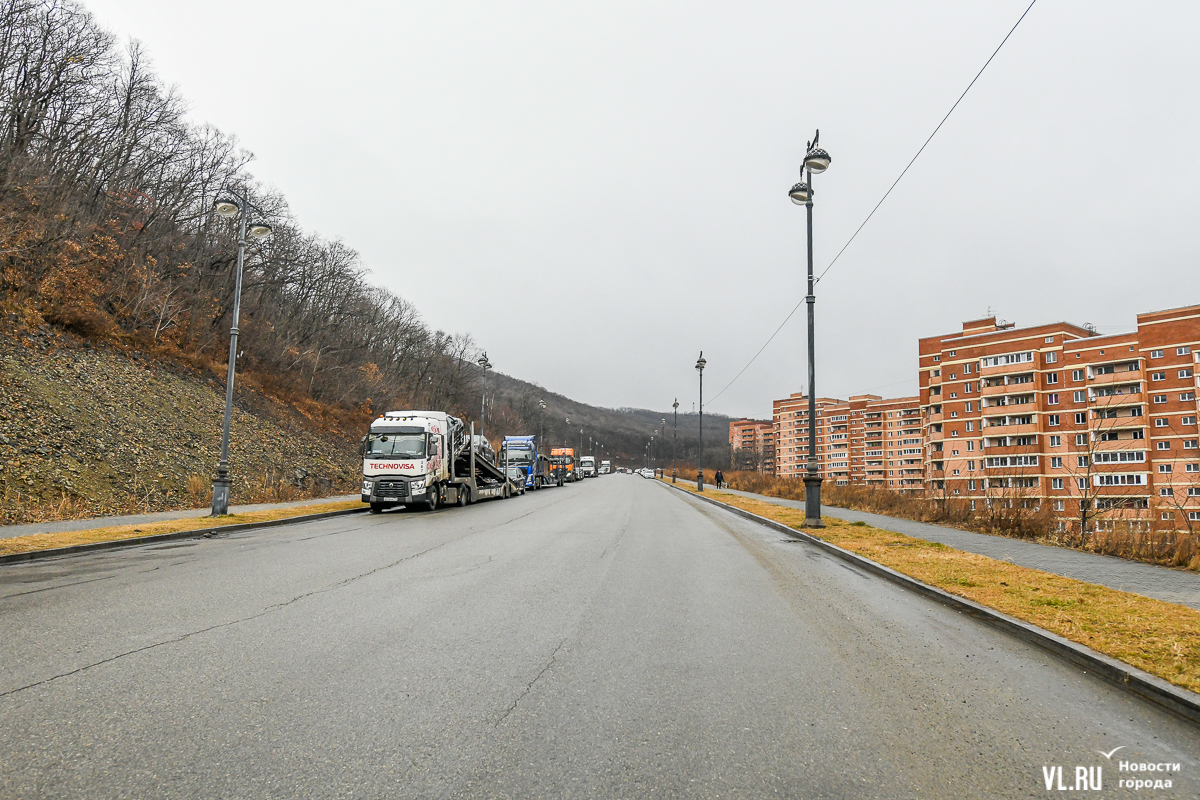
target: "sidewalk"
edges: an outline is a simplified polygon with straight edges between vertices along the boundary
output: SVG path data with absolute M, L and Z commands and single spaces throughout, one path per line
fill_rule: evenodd
M 0 526 L 0 539 L 44 533 L 55 533 L 151 522 L 209 516 L 212 510 L 208 508 L 199 509 L 102 518 L 80 519 L 6 526 Z M 340 496 L 270 504 L 259 504 L 230 506 L 230 514 L 330 503 L 358 499 L 359 495 Z
M 852 522 L 861 521 L 877 528 L 932 542 L 939 542 L 956 549 L 1094 584 L 1186 606 L 1200 611 L 1200 574 L 1134 561 L 994 535 L 983 534 L 859 511 L 823 506 L 821 514 Z M 721 489 L 730 493 L 782 506 L 804 509 L 804 502 L 771 497 L 730 489 Z

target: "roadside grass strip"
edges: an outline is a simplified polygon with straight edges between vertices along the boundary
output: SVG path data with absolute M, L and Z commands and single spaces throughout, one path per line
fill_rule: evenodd
M 37 534 L 0 539 L 0 556 L 38 551 L 101 542 L 115 541 L 249 523 L 266 522 L 300 516 L 364 507 L 360 500 L 352 500 L 332 503 L 323 503 L 289 508 L 265 510 L 215 517 L 207 516 L 66 532 Z
M 948 546 L 825 516 L 826 529 L 803 528 L 804 533 L 869 559 L 926 584 L 970 600 L 1049 631 L 1194 692 L 1200 692 L 1200 611 L 1183 606 L 1060 576 L 955 549 Z M 805 517 L 803 511 L 740 496 L 706 489 L 707 497 L 800 530 Z M 694 493 L 696 487 L 676 484 Z

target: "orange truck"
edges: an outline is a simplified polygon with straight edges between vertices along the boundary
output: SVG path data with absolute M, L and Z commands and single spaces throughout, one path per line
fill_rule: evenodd
M 573 448 L 551 448 L 551 461 L 554 469 L 564 469 L 564 482 L 570 482 L 578 480 Z

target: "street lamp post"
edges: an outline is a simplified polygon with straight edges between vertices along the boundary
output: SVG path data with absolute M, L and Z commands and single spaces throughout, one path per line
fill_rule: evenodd
M 816 450 L 815 338 L 814 315 L 815 302 L 813 268 L 813 206 L 812 175 L 824 172 L 832 161 L 829 154 L 818 147 L 819 129 L 812 142 L 808 144 L 801 172 L 802 179 L 807 168 L 807 180 L 794 185 L 788 194 L 795 204 L 807 206 L 807 296 L 808 364 L 808 419 L 809 437 L 806 475 L 803 479 L 805 486 L 805 527 L 824 528 L 821 518 L 821 487 L 822 479 L 818 473 Z
M 539 400 L 540 413 L 539 424 L 539 435 L 538 439 L 539 443 L 539 448 L 543 448 L 544 430 L 544 414 L 546 406 L 545 400 Z
M 676 398 L 673 404 L 674 414 L 673 441 L 673 456 L 672 483 L 676 483 L 677 473 L 677 422 L 679 402 Z
M 655 430 L 652 435 L 650 441 L 650 449 L 651 469 L 656 472 L 656 462 L 654 446 L 655 437 L 656 437 L 659 431 Z
M 240 313 L 240 305 L 247 232 L 255 239 L 262 239 L 270 235 L 272 229 L 264 222 L 255 222 L 247 225 L 248 210 L 253 207 L 249 202 L 247 190 L 243 188 L 239 196 L 219 200 L 214 204 L 215 213 L 226 219 L 240 215 L 233 312 L 231 328 L 221 446 L 216 478 L 214 477 L 211 516 L 220 516 L 228 514 L 231 479 L 229 475 L 229 450 Z
M 485 351 L 477 361 L 482 371 L 481 419 L 480 420 L 480 436 L 481 440 L 485 440 L 484 426 L 485 422 L 486 404 L 486 381 L 487 371 L 492 368 Z M 471 446 L 474 447 L 474 442 Z
M 698 436 L 699 444 L 698 451 L 697 470 L 698 474 L 697 481 L 697 491 L 703 492 L 703 439 L 702 435 L 703 425 L 703 371 L 706 365 L 702 350 L 695 366 L 699 374 L 699 421 Z

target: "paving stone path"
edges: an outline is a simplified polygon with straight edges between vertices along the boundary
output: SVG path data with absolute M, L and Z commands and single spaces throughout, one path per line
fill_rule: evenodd
M 999 536 L 979 533 L 859 511 L 823 506 L 821 514 L 849 521 L 862 521 L 874 527 L 929 541 L 938 542 L 957 549 L 1083 581 L 1187 606 L 1200 610 L 1200 574 L 1188 571 Z M 803 502 L 778 498 L 730 489 L 721 490 L 779 505 L 803 509 Z

